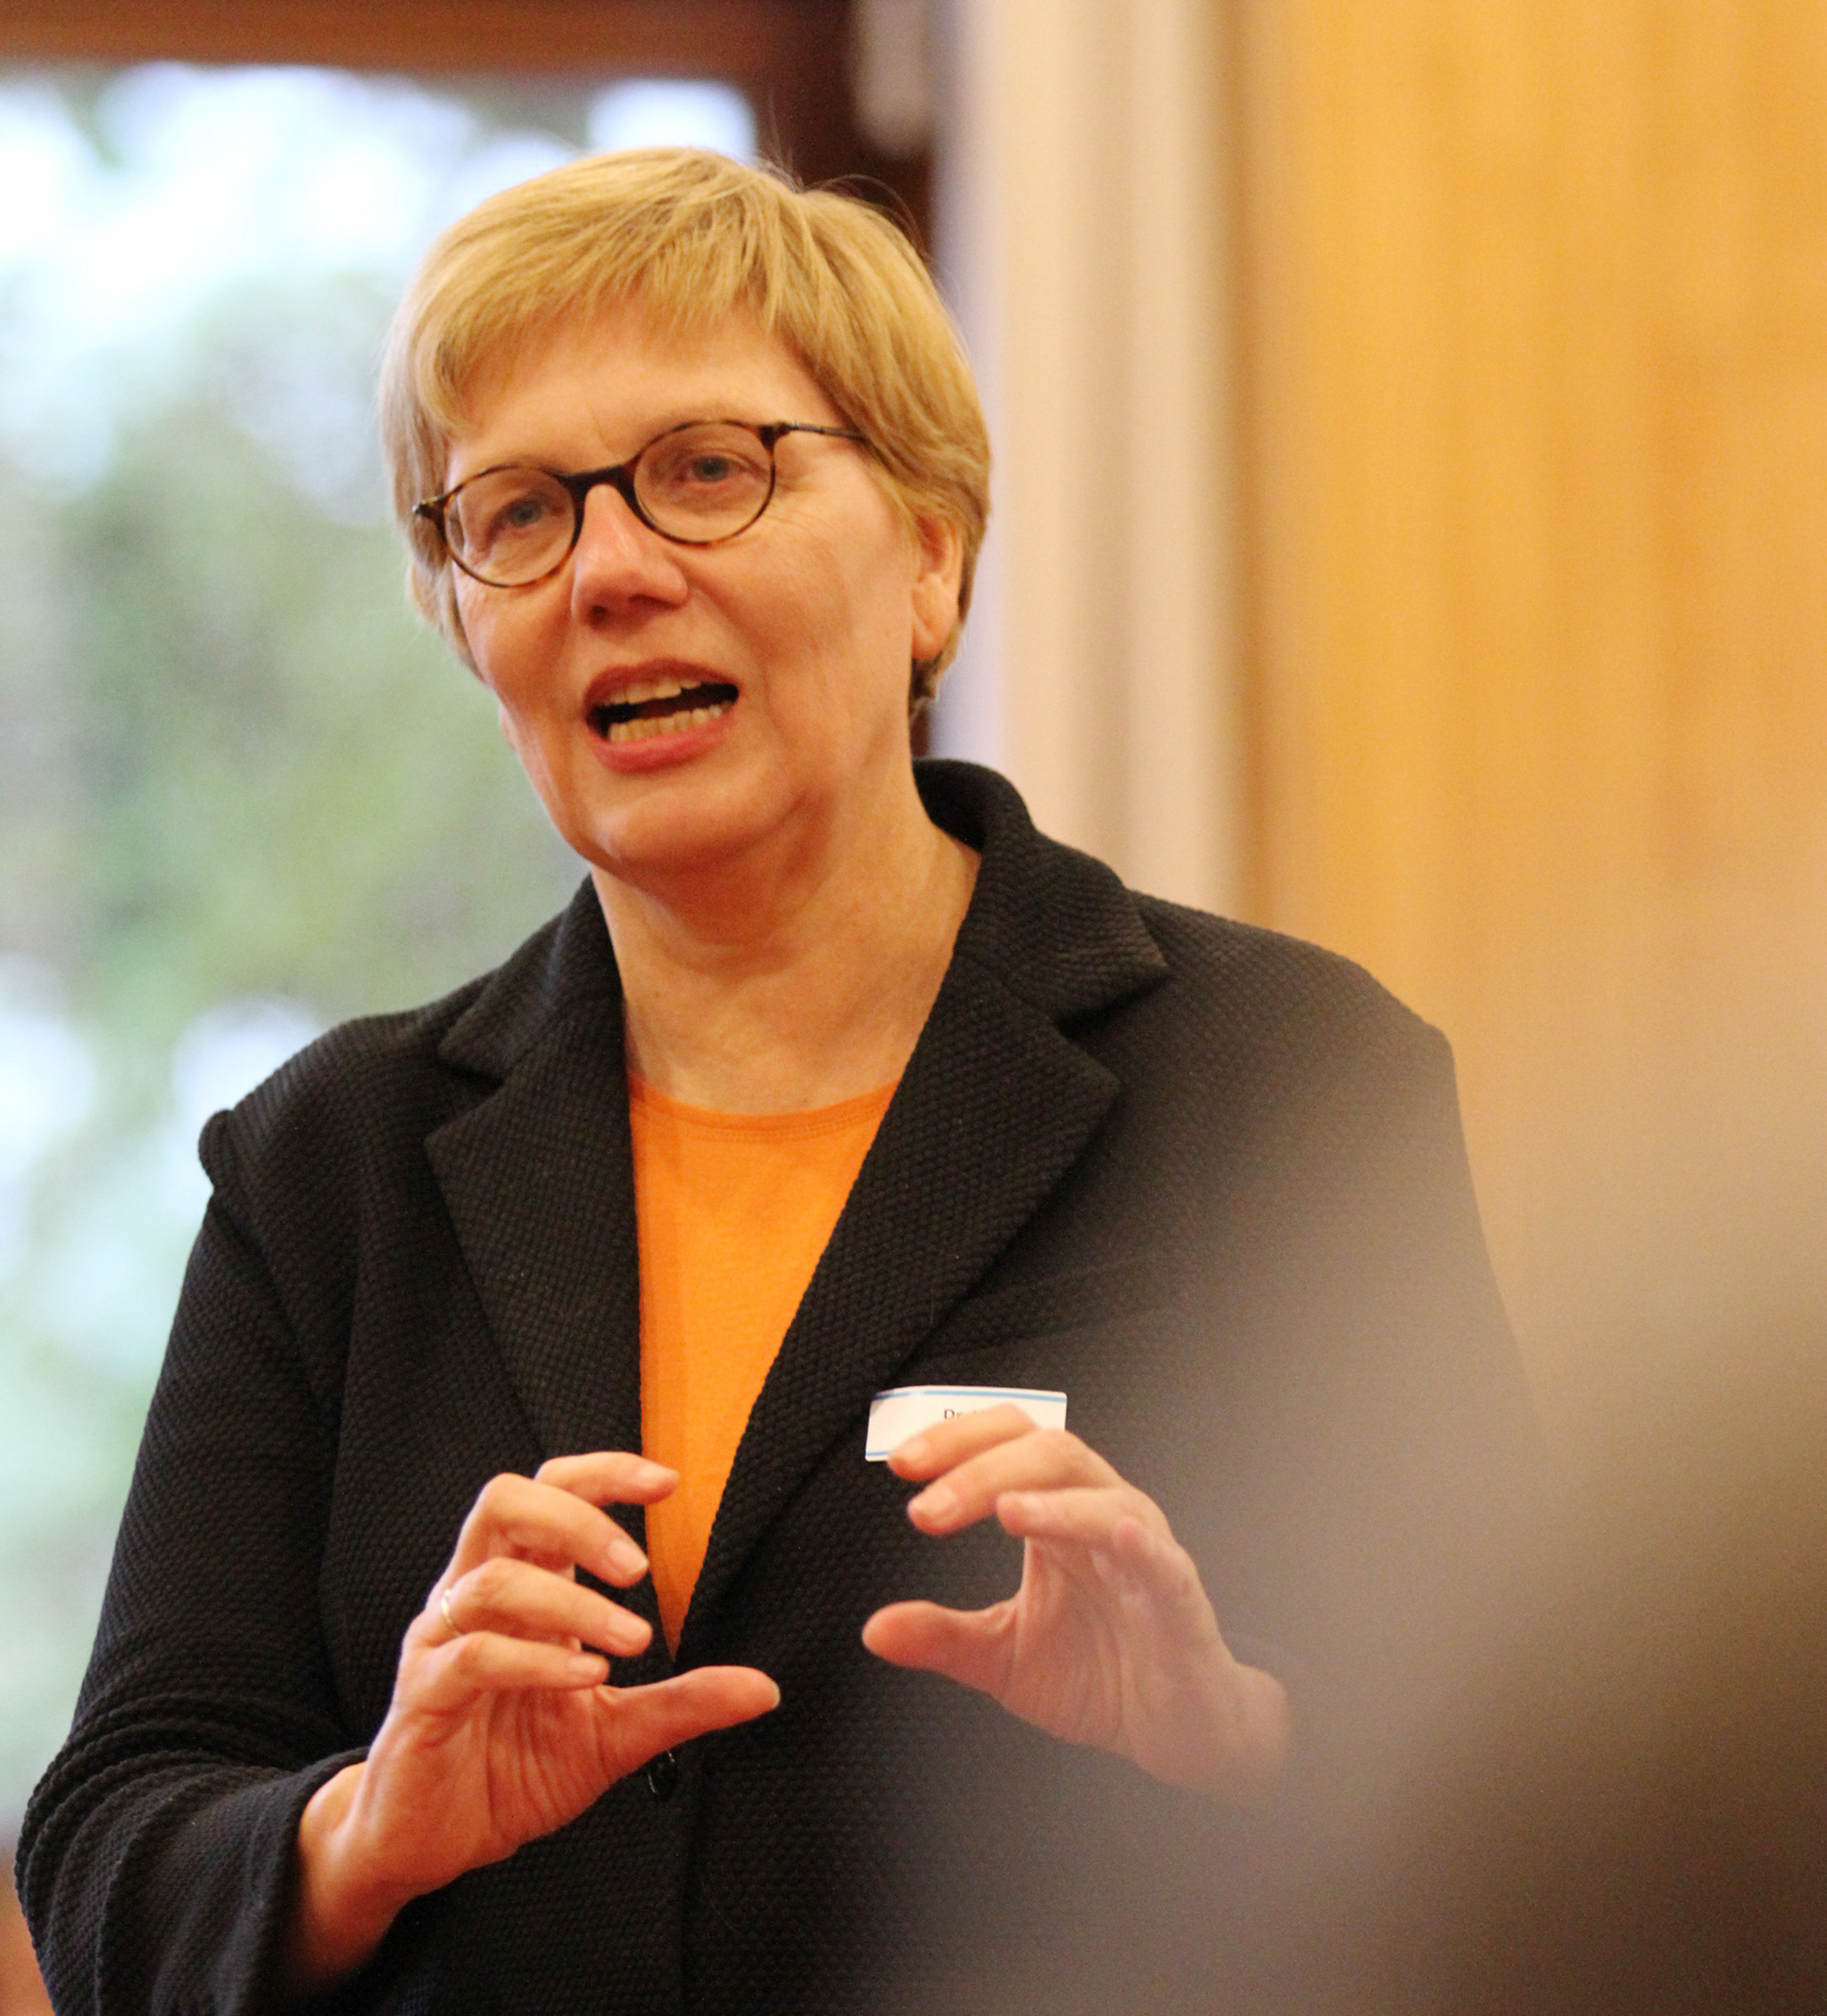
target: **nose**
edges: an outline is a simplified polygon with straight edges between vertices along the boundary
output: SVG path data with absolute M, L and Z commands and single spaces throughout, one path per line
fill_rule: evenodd
M 690 582 L 679 563 L 676 548 L 642 523 L 611 483 L 598 483 L 585 495 L 579 537 L 572 557 L 572 597 L 574 616 L 583 622 L 622 614 L 645 602 L 672 607 L 689 595 Z

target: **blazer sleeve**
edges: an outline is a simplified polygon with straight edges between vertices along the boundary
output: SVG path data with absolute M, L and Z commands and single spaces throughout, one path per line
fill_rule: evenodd
M 19 1850 L 20 1889 L 48 1984 L 60 2012 L 255 2012 L 273 2007 L 272 1979 L 292 1888 L 298 1818 L 315 1789 L 359 1752 L 339 1712 L 319 1621 L 318 1570 L 334 1466 L 337 1405 L 333 1379 L 310 1364 L 274 1279 L 240 1178 L 230 1117 L 219 1114 L 205 1131 L 202 1153 L 216 1187 L 194 1248 L 123 1516 L 97 1640 L 70 1736 L 29 1803 Z

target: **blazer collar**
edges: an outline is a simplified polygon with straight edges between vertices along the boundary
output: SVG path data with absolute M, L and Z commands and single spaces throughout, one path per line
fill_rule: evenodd
M 488 979 L 442 1039 L 438 1053 L 443 1062 L 500 1081 L 560 1025 L 591 1004 L 613 1005 L 619 1028 L 620 984 L 608 931 L 592 881 L 584 880 L 564 911 L 526 941 Z
M 1037 833 L 1018 791 L 996 773 L 962 762 L 928 760 L 916 764 L 916 778 L 929 814 L 940 827 L 980 850 L 982 863 L 971 906 L 956 942 L 954 957 L 980 965 L 1003 987 L 1054 1022 L 1063 1022 L 1114 1004 L 1164 978 L 1169 971 L 1127 889 L 1106 864 Z
M 837 1438 L 861 1425 L 870 1400 L 992 1261 L 1077 1160 L 1120 1087 L 1062 1028 L 1158 983 L 1169 971 L 1126 889 L 1104 865 L 1037 834 L 1013 787 L 976 765 L 930 761 L 917 766 L 922 797 L 936 822 L 982 852 L 978 884 L 937 1002 L 840 1219 L 779 1352 L 739 1449 L 679 1647 L 682 1665 L 706 1657 L 719 1603 L 769 1524 Z M 585 882 L 566 911 L 492 977 L 443 1039 L 446 1063 L 497 1081 L 497 1089 L 429 1138 L 428 1149 L 475 1285 L 536 1436 L 548 1452 L 640 1445 L 639 1307 L 633 1191 L 618 976 L 593 888 Z
M 916 764 L 916 780 L 928 812 L 939 826 L 980 851 L 983 864 L 954 955 L 984 967 L 1002 987 L 1053 1020 L 1062 1022 L 1111 1005 L 1163 978 L 1168 971 L 1128 891 L 1112 870 L 1092 857 L 1038 834 L 1015 789 L 996 773 L 963 762 L 930 759 Z M 591 1004 L 620 1003 L 620 986 L 609 938 L 591 883 L 585 880 L 562 914 L 528 940 L 487 980 L 441 1042 L 439 1056 L 448 1063 L 500 1081 L 562 1023 Z

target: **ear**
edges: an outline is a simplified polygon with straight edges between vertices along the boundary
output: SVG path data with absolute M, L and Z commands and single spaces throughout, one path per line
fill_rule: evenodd
M 930 517 L 915 521 L 915 571 L 912 585 L 912 657 L 917 661 L 934 657 L 943 649 L 957 624 L 963 562 L 963 541 L 957 526 L 946 517 Z

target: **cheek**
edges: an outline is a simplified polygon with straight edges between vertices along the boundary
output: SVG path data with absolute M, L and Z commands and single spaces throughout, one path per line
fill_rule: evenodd
M 528 618 L 533 612 L 481 591 L 468 597 L 459 591 L 458 612 L 475 666 L 506 713 L 520 706 L 533 695 L 529 669 L 539 662 Z
M 492 690 L 497 683 L 489 667 L 493 653 L 490 610 L 464 576 L 458 575 L 453 599 L 456 617 L 475 666 Z
M 895 526 L 872 525 L 861 534 L 854 521 L 828 529 L 828 534 L 774 577 L 775 591 L 763 601 L 770 645 L 777 651 L 816 665 L 823 683 L 854 693 L 883 681 L 891 687 L 905 682 L 911 653 L 913 564 L 907 545 Z

